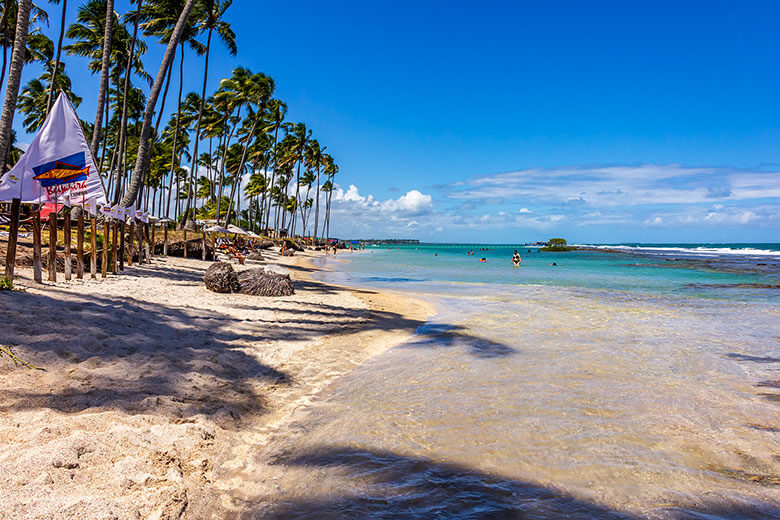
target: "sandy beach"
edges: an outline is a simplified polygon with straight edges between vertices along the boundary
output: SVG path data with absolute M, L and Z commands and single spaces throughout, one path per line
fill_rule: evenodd
M 362 363 L 408 338 L 434 311 L 430 305 L 414 298 L 324 284 L 311 277 L 317 269 L 309 260 L 316 252 L 285 259 L 264 251 L 266 262 L 284 266 L 292 275 L 297 293 L 289 297 L 269 298 L 208 292 L 201 280 L 208 263 L 197 260 L 154 257 L 152 264 L 130 267 L 115 277 L 38 285 L 32 282 L 30 270 L 18 269 L 17 286 L 26 290 L 1 293 L 2 344 L 12 345 L 19 356 L 46 371 L 16 368 L 5 358 L 0 365 L 0 434 L 5 448 L 0 453 L 0 517 L 6 519 L 71 518 L 116 519 L 228 518 L 246 514 L 244 482 L 263 480 L 264 462 L 251 456 L 273 436 L 283 434 L 293 414 L 301 411 L 324 387 Z

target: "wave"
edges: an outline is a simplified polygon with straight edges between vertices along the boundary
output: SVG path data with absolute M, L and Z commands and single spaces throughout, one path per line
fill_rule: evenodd
M 668 246 L 638 246 L 616 245 L 597 245 L 579 244 L 575 247 L 589 248 L 593 249 L 665 256 L 717 257 L 729 256 L 754 257 L 776 257 L 780 258 L 780 250 L 766 249 L 761 249 L 749 247 L 742 248 L 724 247 L 712 247 L 702 246 L 690 247 Z

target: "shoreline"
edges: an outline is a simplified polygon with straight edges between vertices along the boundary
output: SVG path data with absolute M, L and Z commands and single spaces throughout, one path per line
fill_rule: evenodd
M 266 264 L 277 264 L 291 271 L 297 294 L 279 299 L 208 292 L 202 284 L 202 274 L 210 264 L 199 260 L 155 257 L 151 265 L 135 266 L 105 280 L 81 280 L 39 285 L 32 283 L 30 269 L 18 268 L 18 284 L 28 290 L 0 295 L 0 306 L 5 317 L 3 343 L 11 343 L 22 358 L 48 370 L 44 372 L 16 368 L 5 358 L 0 365 L 0 434 L 10 448 L 0 458 L 6 471 L 0 482 L 0 512 L 4 518 L 134 517 L 187 518 L 228 515 L 240 501 L 242 481 L 262 479 L 263 465 L 251 456 L 274 435 L 283 434 L 293 414 L 302 410 L 331 382 L 406 339 L 435 312 L 430 304 L 414 297 L 324 283 L 313 278 L 319 267 L 310 262 L 317 254 L 309 251 L 285 258 L 265 249 Z

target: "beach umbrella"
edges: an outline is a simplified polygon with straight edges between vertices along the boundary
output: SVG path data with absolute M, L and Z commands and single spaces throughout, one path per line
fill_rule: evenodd
M 236 234 L 248 235 L 248 232 L 237 226 L 230 224 L 227 228 L 228 232 Z
M 212 226 L 203 230 L 204 232 L 215 233 L 229 233 L 232 231 L 228 229 L 221 226 L 215 225 Z

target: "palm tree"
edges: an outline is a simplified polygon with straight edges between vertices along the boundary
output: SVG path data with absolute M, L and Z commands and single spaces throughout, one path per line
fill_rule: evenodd
M 241 97 L 247 103 L 249 112 L 247 117 L 247 121 L 252 123 L 245 137 L 240 164 L 242 164 L 246 161 L 248 148 L 255 137 L 255 131 L 260 123 L 262 123 L 266 105 L 273 94 L 275 88 L 275 84 L 272 78 L 262 73 L 259 73 L 250 75 L 241 86 Z M 231 204 L 234 199 L 236 188 L 240 189 L 240 182 L 236 182 L 233 187 L 230 198 Z M 252 108 L 253 104 L 256 108 L 255 112 Z
M 42 74 L 40 78 L 33 78 L 27 83 L 21 93 L 18 106 L 19 110 L 26 115 L 23 124 L 27 133 L 33 133 L 42 125 L 48 113 L 47 102 L 49 93 L 54 89 L 63 91 L 75 107 L 79 106 L 83 99 L 71 92 L 71 81 L 64 70 L 64 64 L 60 64 L 60 72 L 55 83 L 51 81 L 51 72 L 47 71 Z
M 329 229 L 330 221 L 330 215 L 332 194 L 334 187 L 334 178 L 339 169 L 339 167 L 334 163 L 333 158 L 326 153 L 323 158 L 324 172 L 328 177 L 328 181 L 324 184 L 322 190 L 327 192 L 326 205 L 325 225 L 326 227 L 326 238 L 330 237 Z
M 245 188 L 245 194 L 249 201 L 250 215 L 255 197 L 261 196 L 266 191 L 267 185 L 267 178 L 260 172 L 256 171 L 251 176 Z M 255 221 L 249 217 L 252 230 L 255 230 Z
M 271 151 L 274 157 L 275 162 L 270 183 L 270 186 L 274 186 L 275 182 L 276 168 L 278 153 L 277 147 L 278 143 L 278 130 L 282 127 L 287 111 L 287 105 L 278 99 L 271 99 L 268 104 L 268 119 L 269 125 L 263 129 L 266 132 L 273 131 L 274 137 L 273 145 Z M 268 202 L 266 208 L 266 214 L 265 218 L 266 228 L 270 227 L 270 214 L 273 197 L 272 191 L 268 189 Z
M 228 23 L 223 20 L 224 14 L 232 3 L 232 0 L 203 0 L 196 8 L 195 16 L 197 21 L 196 28 L 199 32 L 206 31 L 207 35 L 205 54 L 204 74 L 199 108 L 196 123 L 194 148 L 192 156 L 194 161 L 198 159 L 198 149 L 200 138 L 201 125 L 206 99 L 206 91 L 212 34 L 214 30 L 228 49 L 229 53 L 235 56 L 237 52 L 234 33 Z M 190 178 L 192 183 L 197 165 L 193 162 L 190 168 Z M 189 212 L 191 200 L 188 196 L 185 212 Z
M 315 201 L 315 216 L 314 241 L 316 242 L 318 235 L 319 205 L 321 185 L 320 184 L 320 167 L 322 163 L 323 153 L 327 147 L 320 147 L 319 142 L 314 138 L 310 143 L 307 149 L 307 161 L 315 166 L 317 186 Z
M 135 201 L 142 183 L 143 169 L 145 165 L 149 151 L 148 143 L 151 133 L 151 126 L 155 108 L 165 76 L 173 58 L 173 54 L 184 31 L 194 0 L 186 0 L 186 4 L 182 10 L 170 39 L 159 70 L 148 99 L 143 121 L 136 163 L 128 189 L 121 202 L 122 206 L 127 207 Z
M 91 149 L 93 157 L 97 156 L 99 140 L 102 126 L 104 110 L 106 101 L 106 94 L 108 87 L 111 48 L 113 25 L 115 15 L 113 6 L 114 0 L 105 0 L 106 5 L 105 12 L 105 25 L 102 49 L 101 73 L 98 93 L 96 114 L 92 138 Z
M 296 186 L 296 193 L 295 197 L 296 201 L 300 199 L 301 173 L 301 167 L 304 161 L 304 155 L 307 145 L 312 134 L 311 130 L 307 129 L 304 123 L 297 123 L 291 130 L 290 135 L 292 136 L 291 145 L 289 150 L 290 154 L 288 160 L 297 163 Z M 293 220 L 293 228 L 294 226 L 294 218 Z
M 2 14 L 0 14 L 0 46 L 2 46 L 2 67 L 0 70 L 0 86 L 4 83 L 7 64 L 7 51 L 9 47 L 13 49 L 16 30 L 16 23 L 18 16 L 18 4 L 17 0 L 2 0 L 0 3 L 2 6 Z M 48 13 L 33 3 L 31 6 L 30 18 L 28 24 L 40 20 L 44 23 L 48 24 Z M 56 4 L 58 0 L 49 0 Z M 29 33 L 33 32 L 28 30 Z
M 51 108 L 53 100 L 53 95 L 57 81 L 57 77 L 59 69 L 63 39 L 65 30 L 65 21 L 67 10 L 67 0 L 62 0 L 61 22 L 58 42 L 55 62 L 52 74 L 52 78 L 50 84 L 46 108 L 47 115 Z
M 9 148 L 11 143 L 11 134 L 14 112 L 15 112 L 27 42 L 28 28 L 32 0 L 19 0 L 17 12 L 16 30 L 14 41 L 14 46 L 3 108 L 0 118 L 0 173 L 5 173 Z

